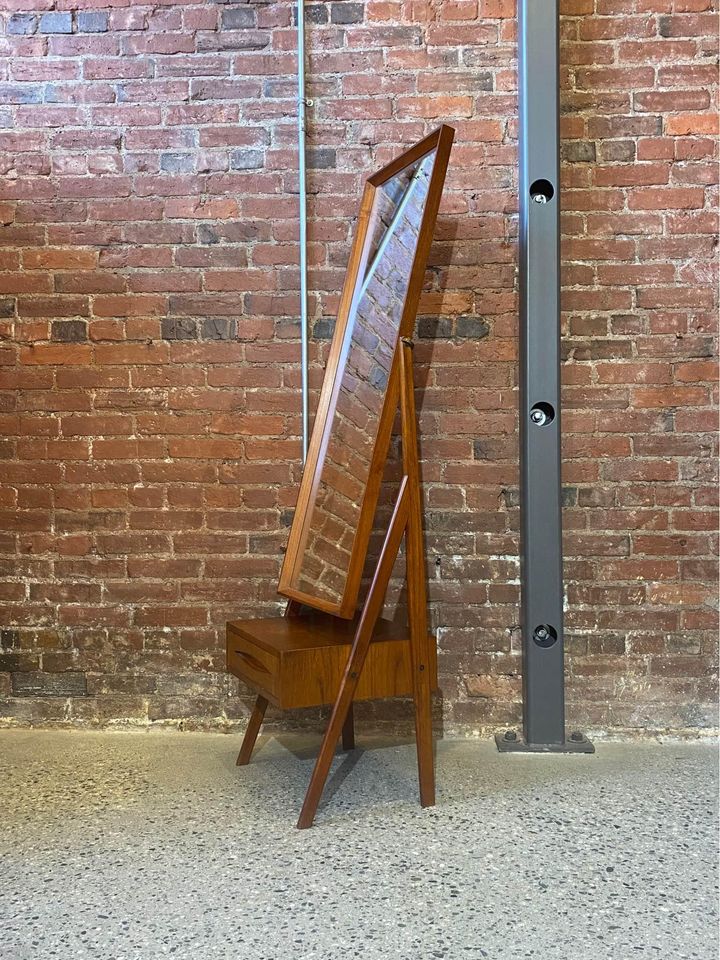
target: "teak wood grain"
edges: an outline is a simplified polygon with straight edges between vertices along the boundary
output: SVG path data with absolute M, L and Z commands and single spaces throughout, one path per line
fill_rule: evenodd
M 408 489 L 408 519 L 406 537 L 406 571 L 412 669 L 420 795 L 422 806 L 434 805 L 435 799 L 431 702 L 431 689 L 435 686 L 431 675 L 432 657 L 436 652 L 434 640 L 431 649 L 427 632 L 427 594 L 422 522 L 422 507 L 417 445 L 416 419 L 412 370 L 412 346 L 409 341 L 403 339 L 401 351 L 401 405 L 403 465 Z
M 366 180 L 357 227 L 340 302 L 337 319 L 294 517 L 278 587 L 280 593 L 316 609 L 351 620 L 355 613 L 366 555 L 399 398 L 399 369 L 398 344 L 402 338 L 412 336 L 454 133 L 453 128 L 443 125 Z M 376 189 L 400 171 L 433 151 L 435 155 L 396 337 L 394 358 L 379 421 L 365 488 L 353 541 L 342 600 L 338 603 L 302 590 L 294 584 L 302 562 L 315 500 L 332 427 L 335 408 L 342 377 L 341 354 L 357 287 L 367 262 L 371 241 L 369 230 Z
M 368 179 L 361 207 L 360 220 L 343 291 L 336 334 L 331 351 L 279 588 L 290 599 L 284 617 L 229 622 L 227 628 L 228 669 L 258 693 L 237 764 L 248 763 L 268 702 L 282 708 L 334 704 L 297 825 L 307 829 L 313 822 L 339 738 L 345 750 L 354 748 L 353 701 L 412 694 L 414 702 L 420 797 L 422 806 L 433 805 L 435 798 L 431 704 L 431 693 L 437 684 L 437 658 L 434 638 L 428 633 L 426 576 L 411 340 L 422 284 L 454 131 L 445 125 Z M 342 333 L 347 322 L 358 273 L 367 255 L 367 229 L 375 187 L 433 149 L 436 154 L 402 312 L 402 316 L 357 529 L 343 598 L 338 605 L 292 588 L 292 573 L 301 561 L 309 510 L 318 484 L 323 452 L 327 445 L 337 391 Z M 393 425 L 399 404 L 404 475 L 371 584 L 360 615 L 356 616 L 357 595 Z M 408 605 L 408 627 L 380 618 L 388 584 L 403 538 L 406 544 L 406 570 Z
M 279 708 L 288 709 L 326 705 L 334 702 L 359 621 L 345 621 L 315 613 L 307 616 L 229 622 L 227 626 L 227 669 Z M 408 626 L 380 619 L 374 633 L 362 677 L 355 694 L 357 700 L 407 696 L 413 693 L 412 668 Z M 433 660 L 428 668 L 433 673 Z

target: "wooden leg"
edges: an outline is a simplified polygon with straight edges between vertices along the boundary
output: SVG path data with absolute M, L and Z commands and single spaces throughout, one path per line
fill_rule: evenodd
M 435 783 L 433 745 L 431 692 L 429 682 L 416 675 L 417 682 L 414 689 L 416 742 L 417 750 L 420 802 L 422 807 L 433 806 L 435 802 Z M 427 665 L 424 672 L 427 673 Z
M 306 829 L 312 826 L 317 809 L 327 778 L 335 751 L 335 747 L 340 736 L 346 719 L 348 706 L 357 682 L 356 677 L 349 681 L 349 685 L 343 682 L 330 719 L 316 762 L 297 825 L 298 829 Z
M 403 479 L 399 494 L 373 579 L 360 619 L 336 700 L 314 769 L 297 825 L 299 829 L 306 829 L 312 825 L 331 765 L 335 750 L 351 706 L 375 626 L 385 595 L 389 579 L 407 523 L 408 513 L 408 495 L 406 479 Z
M 404 469 L 408 479 L 409 507 L 406 542 L 406 561 L 411 657 L 413 668 L 413 688 L 420 799 L 422 807 L 435 805 L 435 798 L 430 663 L 428 642 L 426 574 L 422 526 L 422 510 L 417 449 L 416 421 L 412 367 L 412 349 L 408 341 L 403 341 L 401 359 L 401 405 Z
M 245 765 L 249 763 L 262 722 L 269 702 L 259 694 L 252 712 L 248 724 L 237 760 L 235 765 Z M 292 599 L 287 602 L 284 617 L 293 617 L 299 614 L 301 604 Z
M 259 695 L 252 711 L 237 760 L 235 765 L 246 765 L 249 763 L 268 703 L 266 699 Z
M 342 730 L 342 744 L 343 750 L 348 751 L 355 749 L 355 741 L 354 720 L 353 705 L 351 701 Z

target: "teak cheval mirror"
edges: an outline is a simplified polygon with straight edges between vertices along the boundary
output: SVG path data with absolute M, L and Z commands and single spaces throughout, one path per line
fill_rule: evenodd
M 227 623 L 227 664 L 230 671 L 258 693 L 237 763 L 248 764 L 268 703 L 286 709 L 334 704 L 297 826 L 311 827 L 340 736 L 345 750 L 354 748 L 353 701 L 413 694 L 421 805 L 433 805 L 435 798 L 430 692 L 438 685 L 435 639 L 428 634 L 425 560 L 412 367 L 412 342 L 417 310 L 454 132 L 445 124 L 367 179 L 308 453 L 278 588 L 289 600 L 285 616 Z M 397 407 L 400 411 L 403 477 L 362 609 L 356 609 Z M 405 536 L 408 625 L 380 618 L 391 573 Z

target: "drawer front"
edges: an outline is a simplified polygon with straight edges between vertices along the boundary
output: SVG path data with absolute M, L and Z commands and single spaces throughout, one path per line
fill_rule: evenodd
M 271 653 L 261 648 L 248 639 L 228 629 L 227 638 L 227 666 L 229 671 L 240 679 L 253 689 L 269 695 L 271 699 L 275 698 L 278 685 L 279 659 Z

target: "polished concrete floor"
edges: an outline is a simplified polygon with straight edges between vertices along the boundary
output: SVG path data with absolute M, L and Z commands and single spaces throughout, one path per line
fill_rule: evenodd
M 358 739 L 359 751 L 339 756 L 314 829 L 298 832 L 295 823 L 318 741 L 290 734 L 262 740 L 251 766 L 234 767 L 239 738 L 212 734 L 46 732 L 0 730 L 0 957 L 4 960 L 179 958 L 245 960 L 457 960 L 601 960 L 717 958 L 717 749 L 712 743 L 599 744 L 596 756 L 499 756 L 487 741 L 445 741 L 438 746 L 438 806 L 423 811 L 417 804 L 413 745 Z

